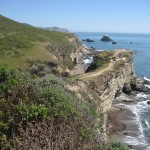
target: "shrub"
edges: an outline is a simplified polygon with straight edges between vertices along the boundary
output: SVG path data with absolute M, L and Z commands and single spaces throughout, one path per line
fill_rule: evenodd
M 114 66 L 115 71 L 116 70 L 120 69 L 120 68 L 125 66 L 125 61 L 121 60 L 119 60 Z
M 129 150 L 129 147 L 125 144 L 122 142 L 118 140 L 114 140 L 110 142 L 111 144 L 112 150 Z

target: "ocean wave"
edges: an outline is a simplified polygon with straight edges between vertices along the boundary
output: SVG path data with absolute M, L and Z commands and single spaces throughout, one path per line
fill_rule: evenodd
M 123 141 L 128 144 L 135 145 L 142 145 L 149 146 L 148 141 L 147 143 L 145 132 L 144 134 L 145 128 L 143 127 L 142 120 L 143 122 L 143 118 L 141 114 L 145 113 L 145 112 L 149 111 L 150 108 L 148 104 L 147 105 L 147 100 L 139 102 L 136 104 L 123 104 L 119 105 L 122 106 L 126 108 L 127 109 L 131 110 L 136 117 L 133 119 L 135 119 L 134 122 L 135 124 L 135 121 L 138 126 L 138 136 L 136 137 L 131 137 L 133 136 L 127 137 L 127 135 Z M 149 127 L 150 126 L 149 122 L 145 119 L 144 121 L 147 127 Z M 146 95 L 146 94 L 144 95 L 144 93 L 139 93 L 142 94 L 137 96 L 147 96 Z
M 150 125 L 147 119 L 145 119 L 145 123 L 148 129 L 150 126 Z
M 150 90 L 150 85 L 145 84 L 145 86 L 149 88 Z
M 143 80 L 150 81 L 150 79 L 144 76 L 143 78 L 145 79 Z
M 142 92 L 140 94 L 139 92 L 136 96 L 136 97 L 141 98 L 146 98 L 144 99 L 148 98 L 148 95 L 147 95 Z
M 131 145 L 139 145 L 139 140 L 136 138 L 131 136 L 127 136 L 125 137 L 124 137 L 123 141 L 128 144 Z M 140 141 L 140 145 L 145 145 L 145 143 L 141 142 Z

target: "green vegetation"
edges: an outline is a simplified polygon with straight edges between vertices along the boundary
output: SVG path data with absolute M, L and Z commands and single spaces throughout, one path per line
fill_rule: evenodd
M 105 51 L 101 53 L 96 55 L 94 58 L 94 61 L 88 69 L 87 72 L 92 71 L 94 71 L 98 69 L 99 70 L 101 70 L 107 67 L 108 67 L 108 65 L 110 61 L 114 55 L 114 51 Z
M 125 144 L 118 140 L 114 141 L 116 140 L 114 140 L 110 142 L 112 149 L 113 150 L 129 150 L 129 147 Z
M 105 51 L 107 52 L 103 52 L 96 56 L 95 58 L 96 64 L 98 68 L 102 67 L 104 64 L 108 64 L 109 63 L 111 59 L 114 54 L 114 52 L 112 51 Z
M 56 62 L 62 67 L 67 68 L 65 67 L 70 67 L 70 69 L 73 65 L 73 62 L 71 61 L 70 54 L 74 49 L 76 47 L 71 43 L 69 42 L 68 38 L 72 37 L 76 37 L 72 34 L 68 33 L 63 33 L 45 30 L 19 23 L 9 19 L 2 16 L 0 16 L 0 64 L 3 65 L 7 65 L 12 67 L 23 68 L 27 68 L 28 66 L 28 61 L 35 61 L 39 60 L 43 62 L 55 61 Z M 76 42 L 78 46 L 80 43 L 76 38 Z
M 129 58 L 133 56 L 133 51 L 126 51 L 128 52 L 123 52 L 120 54 L 124 57 L 125 57 Z
M 58 77 L 52 74 L 46 75 L 40 78 L 38 76 L 29 74 L 29 73 L 6 67 L 0 67 L 0 149 L 13 149 L 30 148 L 35 149 L 34 145 L 41 149 L 49 149 L 48 145 L 51 143 L 61 149 L 61 144 L 64 143 L 63 148 L 67 147 L 67 149 L 76 149 L 83 148 L 82 146 L 86 143 L 87 147 L 91 149 L 98 149 L 103 150 L 105 146 L 107 149 L 106 150 L 118 148 L 122 148 L 119 150 L 127 150 L 120 143 L 116 143 L 108 144 L 109 143 L 101 144 L 104 142 L 100 140 L 97 144 L 96 138 L 94 134 L 95 130 L 101 130 L 101 125 L 95 127 L 95 119 L 102 119 L 102 114 L 97 114 L 95 106 L 87 101 L 80 98 L 73 92 L 68 89 L 66 85 L 70 82 L 70 84 L 74 84 L 74 82 L 64 78 Z M 47 143 L 44 142 L 46 138 Z
M 80 106 L 82 103 L 80 99 L 65 86 L 65 82 L 59 77 L 52 75 L 47 75 L 43 78 L 39 78 L 35 76 L 34 79 L 31 74 L 21 72 L 18 70 L 13 69 L 4 67 L 0 67 L 0 137 L 1 149 L 8 149 L 4 146 L 9 145 L 9 147 L 14 147 L 15 140 L 18 136 L 22 136 L 19 129 L 24 129 L 24 133 L 28 127 L 28 124 L 34 121 L 37 123 L 42 122 L 46 124 L 45 121 L 51 120 L 50 123 L 53 119 L 53 124 L 59 124 L 67 122 L 71 120 L 77 123 L 79 127 L 78 134 L 85 140 L 86 140 L 92 137 L 92 133 L 90 127 L 88 127 L 86 122 L 83 119 L 85 113 L 80 110 L 85 109 L 84 106 Z M 22 142 L 23 138 L 20 138 L 19 141 Z M 86 112 L 88 114 L 88 108 Z
M 124 60 L 120 60 L 114 65 L 114 69 L 117 70 L 120 68 L 124 67 L 125 65 L 125 61 Z

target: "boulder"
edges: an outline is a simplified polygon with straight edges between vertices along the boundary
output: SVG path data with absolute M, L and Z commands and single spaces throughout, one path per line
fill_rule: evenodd
M 102 36 L 101 41 L 108 42 L 113 40 L 107 35 L 103 35 L 103 38 Z
M 125 131 L 124 130 L 123 135 L 128 135 L 128 133 L 129 132 Z
M 130 44 L 134 43 L 130 41 L 131 42 L 127 42 Z
M 150 101 L 147 101 L 147 104 L 150 105 Z
M 112 44 L 117 44 L 117 42 L 113 41 Z
M 138 91 L 142 92 L 150 94 L 148 93 L 150 93 L 150 89 L 144 85 L 144 84 L 141 78 L 134 78 L 133 80 L 132 78 L 130 85 L 131 85 L 131 89 L 134 91 Z
M 132 90 L 130 84 L 131 83 L 125 83 L 122 91 L 123 91 L 123 93 L 127 94 L 131 94 Z

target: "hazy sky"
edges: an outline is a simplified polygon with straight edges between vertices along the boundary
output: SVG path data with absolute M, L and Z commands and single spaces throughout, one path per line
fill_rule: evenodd
M 91 31 L 102 32 L 115 32 L 146 33 L 150 33 L 150 0 L 0 0 L 0 14 L 10 18 L 17 21 L 26 23 L 37 26 L 46 27 L 50 27 L 55 26 L 67 28 L 71 31 L 86 31 L 93 32 Z

